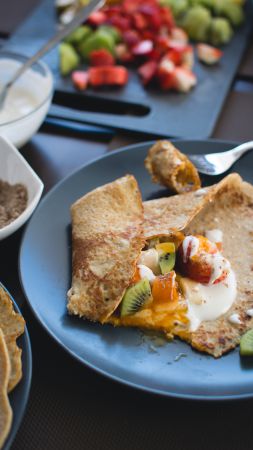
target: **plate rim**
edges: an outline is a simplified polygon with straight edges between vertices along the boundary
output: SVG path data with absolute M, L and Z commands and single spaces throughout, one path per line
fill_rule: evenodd
M 21 261 L 24 242 L 29 229 L 30 220 L 23 234 L 19 251 L 18 266 L 19 277 L 22 289 L 28 305 L 34 315 L 40 324 L 54 341 L 70 355 L 76 360 L 85 366 L 104 376 L 109 379 L 120 383 L 125 386 L 140 390 L 147 393 L 164 397 L 190 401 L 210 402 L 242 400 L 253 398 L 253 393 L 248 393 L 220 395 L 211 395 L 180 393 L 159 389 L 132 382 L 114 374 L 102 369 L 98 366 L 85 360 L 81 357 L 65 344 L 55 335 L 53 330 L 47 325 L 37 312 L 26 294 L 26 291 L 23 283 L 21 271 Z M 112 155 L 126 152 L 130 150 L 136 149 L 136 151 L 144 146 L 151 145 L 158 140 L 149 140 L 138 143 L 129 145 L 107 153 L 103 155 L 93 159 L 74 170 L 61 180 L 55 184 L 55 186 L 47 192 L 41 201 L 37 209 L 40 209 L 51 195 L 57 190 L 68 180 L 80 172 L 86 167 L 106 158 L 111 157 Z M 192 143 L 197 142 L 232 145 L 231 146 L 237 145 L 241 142 L 235 141 L 215 139 L 169 139 L 175 143 Z
M 22 336 L 24 340 L 24 347 L 22 350 L 22 358 L 24 353 L 24 348 L 26 352 L 26 362 L 27 370 L 25 374 L 25 378 L 23 390 L 24 391 L 22 404 L 17 414 L 13 410 L 12 424 L 8 435 L 5 442 L 2 450 L 9 450 L 11 447 L 22 422 L 27 406 L 29 398 L 31 386 L 32 376 L 32 367 L 33 363 L 32 354 L 31 342 L 27 326 L 25 323 L 25 328 L 24 332 Z M 0 281 L 0 287 L 2 287 L 12 300 L 14 306 L 14 310 L 18 313 L 23 317 L 23 315 L 19 307 L 11 294 L 4 284 Z M 8 396 L 10 400 L 10 396 L 15 395 L 15 388 Z M 19 381 L 22 382 L 22 379 Z

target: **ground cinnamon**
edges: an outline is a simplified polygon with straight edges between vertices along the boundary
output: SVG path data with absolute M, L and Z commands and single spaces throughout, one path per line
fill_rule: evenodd
M 28 199 L 28 195 L 27 188 L 23 184 L 19 183 L 12 185 L 7 182 L 0 180 L 0 229 L 4 227 L 13 221 L 24 211 L 27 206 Z

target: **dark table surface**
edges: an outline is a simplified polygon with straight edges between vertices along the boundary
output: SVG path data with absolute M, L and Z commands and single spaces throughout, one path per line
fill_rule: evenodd
M 11 292 L 20 306 L 28 326 L 32 343 L 33 357 L 33 376 L 30 397 L 26 413 L 13 445 L 13 450 L 58 449 L 79 449 L 98 450 L 129 449 L 212 450 L 244 450 L 253 448 L 252 435 L 252 417 L 253 401 L 221 403 L 197 403 L 158 397 L 131 389 L 111 381 L 82 366 L 60 348 L 46 333 L 30 312 L 25 301 L 18 278 L 18 253 L 23 229 L 0 244 L 0 266 L 1 280 Z M 88 140 L 76 132 L 62 133 L 44 125 L 28 144 L 20 151 L 45 183 L 45 193 L 61 179 L 88 161 L 107 152 L 126 144 L 144 140 L 144 136 L 139 137 L 126 134 L 118 134 L 111 140 Z M 253 139 L 253 39 L 241 65 L 214 132 L 213 138 L 235 140 L 246 140 Z M 1 0 L 0 5 L 0 36 L 3 40 L 13 33 L 18 25 L 39 2 L 38 0 Z

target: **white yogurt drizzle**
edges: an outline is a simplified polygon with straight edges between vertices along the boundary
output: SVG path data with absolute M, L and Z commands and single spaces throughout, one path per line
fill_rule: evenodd
M 240 325 L 242 323 L 240 319 L 240 317 L 238 313 L 233 313 L 235 314 L 230 315 L 229 320 L 230 323 L 234 325 Z
M 221 230 L 217 229 L 214 229 L 206 231 L 205 235 L 209 241 L 213 242 L 214 243 L 221 243 L 223 239 L 223 234 Z
M 224 281 L 214 285 L 206 285 L 194 282 L 192 280 L 186 279 L 183 285 L 185 298 L 187 299 L 188 309 L 187 315 L 190 322 L 190 331 L 195 331 L 203 321 L 211 321 L 216 319 L 229 310 L 236 298 L 236 276 L 231 268 L 230 272 Z
M 199 246 L 199 239 L 194 236 L 190 236 L 192 235 L 185 237 L 185 239 L 183 241 L 183 262 L 186 263 L 189 256 L 189 258 L 190 258 L 196 254 L 198 250 Z M 190 244 L 191 247 L 190 254 L 188 254 L 188 250 Z
M 253 308 L 249 309 L 246 311 L 246 313 L 247 315 L 251 317 L 253 317 Z

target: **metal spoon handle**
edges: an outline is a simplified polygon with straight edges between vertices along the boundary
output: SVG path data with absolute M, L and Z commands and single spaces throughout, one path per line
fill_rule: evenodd
M 20 67 L 6 86 L 8 88 L 33 64 L 48 52 L 54 47 L 63 39 L 67 36 L 77 27 L 86 20 L 93 11 L 103 6 L 106 0 L 91 0 L 89 4 L 81 9 L 79 13 L 75 16 L 73 20 L 66 25 L 66 26 L 62 28 L 48 41 L 30 58 Z

